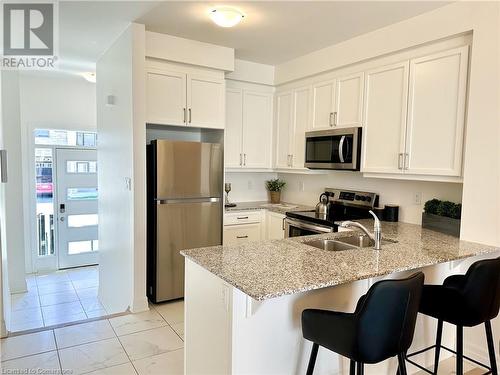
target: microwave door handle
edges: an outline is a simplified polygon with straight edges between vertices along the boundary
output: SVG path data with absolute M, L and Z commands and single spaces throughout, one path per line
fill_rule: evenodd
M 345 138 L 345 136 L 342 136 L 339 143 L 339 158 L 341 163 L 344 163 L 344 155 L 343 150 Z

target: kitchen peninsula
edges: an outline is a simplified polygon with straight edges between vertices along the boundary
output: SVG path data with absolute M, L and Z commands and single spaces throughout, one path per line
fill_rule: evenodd
M 465 258 L 496 257 L 499 248 L 464 241 L 410 224 L 398 223 L 382 223 L 383 238 L 392 242 L 385 244 L 379 252 L 370 248 L 355 248 L 342 251 L 326 251 L 307 244 L 313 240 L 357 236 L 359 232 L 343 232 L 279 240 L 252 242 L 235 246 L 219 246 L 182 251 L 186 259 L 185 316 L 186 321 L 185 344 L 185 374 L 206 373 L 231 374 L 304 374 L 311 345 L 301 336 L 300 315 L 304 308 L 318 308 L 353 311 L 358 298 L 376 281 L 382 278 L 402 277 L 420 268 L 426 275 L 426 283 L 437 283 L 450 274 L 461 272 L 459 266 Z M 320 351 L 315 374 L 343 373 L 348 368 L 340 356 L 325 350 Z M 434 321 L 420 317 L 415 332 L 414 347 L 421 347 L 433 341 Z M 396 370 L 396 364 L 388 361 L 379 365 L 367 367 L 367 373 L 378 373 Z M 373 227 L 373 220 L 361 220 L 367 228 Z

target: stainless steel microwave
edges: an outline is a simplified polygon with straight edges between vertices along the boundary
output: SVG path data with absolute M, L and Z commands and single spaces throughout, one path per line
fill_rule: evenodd
M 306 132 L 305 136 L 306 140 L 305 151 L 305 167 L 311 169 L 351 170 L 355 171 L 360 169 L 361 141 L 361 127 L 353 127 L 349 128 L 332 129 L 317 131 Z

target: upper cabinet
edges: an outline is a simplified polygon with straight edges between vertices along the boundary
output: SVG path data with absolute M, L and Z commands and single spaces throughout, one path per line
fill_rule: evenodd
M 293 92 L 289 91 L 285 92 L 279 93 L 276 96 L 276 153 L 275 166 L 278 168 L 286 168 L 290 167 L 290 154 L 292 126 L 293 96 Z
M 225 80 L 217 74 L 194 73 L 192 69 L 187 72 L 171 70 L 167 68 L 148 67 L 146 71 L 146 96 L 147 122 L 156 124 L 199 127 L 206 128 L 215 128 L 224 129 Z
M 363 73 L 356 73 L 358 74 L 337 77 L 336 79 L 315 83 L 312 88 L 312 119 L 311 130 L 317 130 L 338 127 L 347 127 L 362 126 L 363 88 Z
M 225 168 L 250 169 L 271 169 L 272 123 L 273 94 L 267 86 L 261 91 L 255 88 L 250 88 L 234 87 L 238 84 L 233 82 L 226 90 L 226 121 L 225 144 Z
M 460 177 L 462 169 L 462 155 L 467 83 L 468 55 L 468 46 L 463 46 L 373 70 L 366 72 L 366 84 L 365 99 L 362 171 L 377 173 L 394 173 L 410 175 Z

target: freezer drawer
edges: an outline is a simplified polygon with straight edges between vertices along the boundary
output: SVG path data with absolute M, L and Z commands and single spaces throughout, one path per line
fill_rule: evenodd
M 156 302 L 184 297 L 184 258 L 179 252 L 186 249 L 218 245 L 222 244 L 222 202 L 181 202 L 175 203 L 158 203 L 156 209 L 157 219 L 156 234 L 157 232 L 156 255 Z

